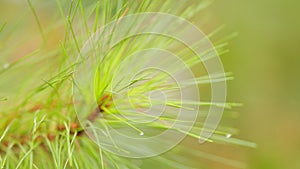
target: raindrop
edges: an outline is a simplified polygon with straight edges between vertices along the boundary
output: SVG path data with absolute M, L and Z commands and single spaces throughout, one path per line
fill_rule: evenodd
M 3 68 L 6 69 L 11 65 L 7 63 L 3 65 Z
M 232 135 L 231 134 L 227 134 L 226 137 L 226 138 L 230 138 Z

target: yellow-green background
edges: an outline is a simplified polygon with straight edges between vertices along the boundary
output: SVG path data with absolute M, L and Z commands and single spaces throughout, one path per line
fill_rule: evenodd
M 244 106 L 240 110 L 241 114 L 236 126 L 241 129 L 240 137 L 256 142 L 258 145 L 257 149 L 235 149 L 227 150 L 225 155 L 230 156 L 230 153 L 241 154 L 243 160 L 248 164 L 248 168 L 255 169 L 300 169 L 300 1 L 293 0 L 217 0 L 203 12 L 209 13 L 210 18 L 216 25 L 223 24 L 227 26 L 225 30 L 229 32 L 239 32 L 239 35 L 229 45 L 230 53 L 222 57 L 226 71 L 234 72 L 235 80 L 229 83 L 228 100 L 233 101 L 243 102 Z M 241 151 L 244 153 L 236 153 L 236 151 Z

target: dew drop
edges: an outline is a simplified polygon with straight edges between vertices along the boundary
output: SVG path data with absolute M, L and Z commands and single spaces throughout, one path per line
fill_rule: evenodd
M 11 65 L 7 63 L 3 65 L 3 68 L 6 69 Z
M 144 132 L 141 132 L 140 135 L 143 136 L 144 134 Z
M 226 138 L 230 138 L 232 135 L 231 134 L 227 134 L 226 137 Z

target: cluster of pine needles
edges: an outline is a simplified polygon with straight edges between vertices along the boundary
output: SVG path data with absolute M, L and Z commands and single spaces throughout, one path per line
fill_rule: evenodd
M 188 20 L 197 17 L 200 11 L 210 4 L 210 0 L 195 1 L 149 0 L 93 0 L 89 1 L 77 0 L 36 1 L 30 0 L 20 2 L 7 0 L 0 3 L 1 11 L 0 35 L 0 143 L 0 169 L 39 169 L 68 168 L 91 169 L 98 168 L 109 169 L 118 168 L 122 169 L 155 168 L 206 168 L 196 160 L 201 156 L 217 162 L 221 157 L 216 157 L 194 149 L 186 145 L 180 145 L 168 152 L 155 157 L 140 159 L 134 159 L 121 157 L 101 148 L 90 139 L 78 119 L 73 105 L 72 90 L 74 83 L 74 75 L 78 54 L 87 39 L 93 35 L 99 28 L 114 20 L 120 19 L 127 15 L 145 12 L 163 12 L 182 17 Z M 113 64 L 119 57 L 122 47 L 115 48 L 103 64 L 107 70 L 101 78 L 94 82 L 99 84 L 95 91 L 99 107 L 98 111 L 92 112 L 87 116 L 88 120 L 94 121 L 98 113 L 109 114 L 115 109 L 109 103 L 111 99 L 110 93 L 104 93 L 105 87 L 109 85 L 114 68 Z M 234 138 L 239 130 L 226 126 L 220 125 L 213 136 L 207 141 L 219 143 L 233 144 L 250 147 L 255 147 L 253 143 Z M 234 118 L 238 114 L 232 109 L 240 104 L 232 103 L 221 105 L 209 102 L 201 102 L 201 107 L 220 106 L 225 107 L 224 118 Z M 214 43 L 219 55 L 226 53 L 227 40 L 231 35 Z M 202 126 L 197 126 L 187 134 L 196 144 Z M 141 37 L 132 49 L 140 49 L 153 44 L 143 44 L 146 38 Z M 113 113 L 104 122 L 124 123 L 117 115 Z M 199 85 L 211 83 L 208 75 L 197 79 Z M 240 168 L 243 164 L 224 159 L 223 162 Z M 219 79 L 218 74 L 213 77 L 215 81 L 232 79 L 229 72 L 227 79 Z M 209 33 L 208 37 L 213 37 L 220 29 Z M 176 103 L 169 103 L 168 106 L 176 107 Z M 21 11 L 11 12 L 10 8 Z M 21 13 L 17 16 L 11 13 Z M 168 43 L 161 38 L 162 43 Z M 123 45 L 131 43 L 125 41 Z

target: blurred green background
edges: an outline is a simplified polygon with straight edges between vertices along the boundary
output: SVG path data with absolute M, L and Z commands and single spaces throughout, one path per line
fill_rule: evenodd
M 222 57 L 226 71 L 234 72 L 235 80 L 229 82 L 228 100 L 240 102 L 245 104 L 240 110 L 241 114 L 236 126 L 241 129 L 240 133 L 240 137 L 256 142 L 258 145 L 257 149 L 251 150 L 245 150 L 243 156 L 250 169 L 300 169 L 300 75 L 300 1 L 292 0 L 216 0 L 212 5 L 203 12 L 209 14 L 210 18 L 216 25 L 225 24 L 227 32 L 237 32 L 240 34 L 229 44 L 230 53 Z M 232 153 L 235 149 L 227 152 Z

